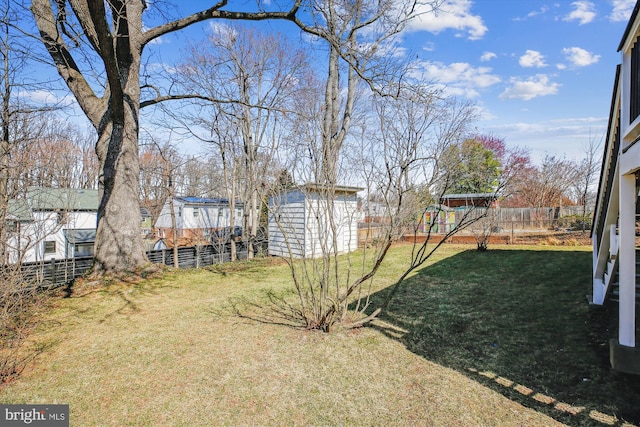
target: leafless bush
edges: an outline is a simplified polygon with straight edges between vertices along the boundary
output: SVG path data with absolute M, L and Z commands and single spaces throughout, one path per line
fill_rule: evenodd
M 11 381 L 20 374 L 30 360 L 36 355 L 36 351 L 27 349 L 25 345 L 27 336 L 37 322 L 39 309 L 44 305 L 44 295 L 33 286 L 26 286 L 21 273 L 19 264 L 2 266 L 0 272 L 0 386 Z
M 486 209 L 486 216 L 485 216 L 474 223 L 470 229 L 474 236 L 477 246 L 477 251 L 483 252 L 487 250 L 490 238 L 494 233 L 499 231 L 499 227 L 495 215 L 494 210 Z

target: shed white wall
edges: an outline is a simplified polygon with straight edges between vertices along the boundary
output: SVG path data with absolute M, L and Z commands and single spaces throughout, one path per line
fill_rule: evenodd
M 357 249 L 357 202 L 355 197 L 338 197 L 334 204 L 334 215 L 333 222 L 336 228 L 334 236 L 331 222 L 327 216 L 327 201 L 322 199 L 316 192 L 305 195 L 299 193 L 281 200 L 282 205 L 276 205 L 277 201 L 271 203 L 271 212 L 269 218 L 269 239 L 268 254 L 288 257 L 291 251 L 291 256 L 295 258 L 313 258 L 321 256 L 325 253 L 332 253 L 335 240 L 337 253 L 346 253 Z
M 305 201 L 296 201 L 298 202 L 289 203 L 282 205 L 273 205 L 269 215 L 268 232 L 269 239 L 268 250 L 268 255 L 279 256 L 289 256 L 290 251 L 294 258 L 302 258 L 305 254 Z

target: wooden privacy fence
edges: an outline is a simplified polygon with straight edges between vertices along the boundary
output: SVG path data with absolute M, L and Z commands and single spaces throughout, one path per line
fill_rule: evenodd
M 24 263 L 19 265 L 1 266 L 4 277 L 19 280 L 29 287 L 49 288 L 66 285 L 87 273 L 93 265 L 93 257 L 80 257 L 76 258 Z M 231 261 L 231 256 L 229 252 L 219 252 L 217 247 L 210 245 L 200 245 L 202 246 L 184 247 L 178 248 L 178 268 L 198 268 Z M 173 249 L 147 251 L 148 259 L 153 263 L 174 266 L 174 260 Z M 247 251 L 237 251 L 237 260 L 247 259 Z

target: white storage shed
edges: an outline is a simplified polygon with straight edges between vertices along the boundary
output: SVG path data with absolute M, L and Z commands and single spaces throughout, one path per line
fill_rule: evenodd
M 345 253 L 358 249 L 358 230 L 357 226 L 358 212 L 357 192 L 363 189 L 358 187 L 336 186 L 330 190 L 324 186 L 316 184 L 307 184 L 269 198 L 269 221 L 268 228 L 269 238 L 268 255 L 298 258 L 315 258 L 324 254 Z M 332 210 L 334 215 L 328 215 Z

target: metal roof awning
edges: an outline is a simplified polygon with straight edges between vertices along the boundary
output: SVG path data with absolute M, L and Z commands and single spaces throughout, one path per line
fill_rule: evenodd
M 68 229 L 63 231 L 67 241 L 73 244 L 80 243 L 91 243 L 95 242 L 96 236 L 96 229 Z

